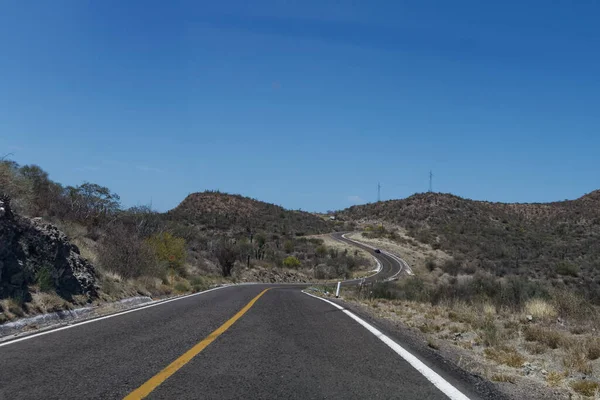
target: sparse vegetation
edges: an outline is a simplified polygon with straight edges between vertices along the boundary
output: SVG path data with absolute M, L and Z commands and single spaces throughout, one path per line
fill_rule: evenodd
M 523 331 L 525 340 L 530 341 L 535 341 L 543 344 L 547 346 L 552 349 L 558 348 L 565 340 L 563 335 L 561 332 L 551 329 L 543 328 L 535 325 L 531 325 L 526 327 Z
M 491 376 L 491 380 L 496 382 L 507 383 L 515 383 L 517 379 L 515 376 L 507 374 L 500 373 L 496 373 Z
M 301 263 L 299 259 L 293 256 L 288 256 L 283 260 L 283 264 L 286 268 L 290 268 L 295 269 L 300 267 L 301 265 Z
M 522 366 L 526 359 L 513 348 L 507 347 L 495 348 L 491 347 L 484 349 L 484 353 L 486 357 L 495 361 L 501 364 L 509 366 L 513 368 L 518 368 Z
M 417 194 L 402 200 L 393 200 L 351 207 L 339 213 L 340 217 L 352 220 L 377 221 L 377 225 L 371 225 L 364 235 L 368 237 L 384 237 L 393 240 L 389 233 L 393 231 L 391 225 L 404 229 L 413 240 L 445 251 L 454 256 L 454 260 L 440 265 L 448 275 L 470 274 L 477 271 L 486 271 L 499 277 L 516 277 L 522 281 L 536 281 L 552 283 L 553 288 L 570 291 L 574 288 L 593 304 L 600 305 L 600 288 L 596 281 L 599 272 L 600 258 L 600 216 L 598 212 L 600 201 L 600 190 L 576 200 L 542 204 L 507 204 L 468 200 L 449 194 L 429 193 Z
M 560 385 L 568 375 L 568 373 L 561 373 L 554 371 L 550 371 L 546 377 L 546 380 L 550 386 L 555 387 Z
M 36 281 L 39 287 L 40 291 L 45 292 L 49 292 L 55 289 L 54 277 L 52 275 L 52 269 L 46 266 L 41 267 L 36 274 Z
M 552 319 L 557 317 L 557 312 L 554 306 L 547 301 L 539 298 L 535 298 L 526 302 L 524 309 L 525 313 L 532 316 L 535 320 L 547 320 Z
M 572 381 L 570 385 L 575 392 L 581 395 L 591 397 L 597 395 L 600 390 L 600 384 L 594 381 L 586 380 L 580 380 L 573 382 Z

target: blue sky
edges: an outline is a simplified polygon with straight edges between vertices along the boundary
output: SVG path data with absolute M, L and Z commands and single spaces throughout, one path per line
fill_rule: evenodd
M 242 194 L 295 209 L 323 211 L 376 200 L 378 180 L 383 199 L 400 198 L 427 190 L 429 169 L 434 171 L 434 190 L 482 200 L 530 202 L 575 198 L 600 187 L 600 4 L 596 1 L 452 1 L 221 1 L 72 1 L 65 1 L 3 2 L 0 22 L 0 150 L 22 164 L 35 163 L 47 170 L 55 181 L 73 185 L 87 180 L 105 185 L 121 195 L 124 205 L 149 204 L 160 210 L 172 209 L 190 192 L 214 189 Z

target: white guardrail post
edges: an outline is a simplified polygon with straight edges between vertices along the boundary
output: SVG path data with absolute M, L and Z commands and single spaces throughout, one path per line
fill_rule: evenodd
M 337 286 L 336 293 L 335 297 L 338 298 L 339 298 L 339 295 L 341 283 L 342 282 L 338 281 Z

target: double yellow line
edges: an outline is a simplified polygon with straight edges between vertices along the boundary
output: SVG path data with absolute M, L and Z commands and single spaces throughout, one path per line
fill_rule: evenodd
M 236 314 L 207 337 L 203 340 L 195 345 L 181 356 L 138 388 L 125 397 L 124 400 L 144 399 L 147 396 L 162 383 L 190 361 L 229 328 L 247 312 L 256 302 L 256 301 L 270 289 L 265 289 L 254 298 Z

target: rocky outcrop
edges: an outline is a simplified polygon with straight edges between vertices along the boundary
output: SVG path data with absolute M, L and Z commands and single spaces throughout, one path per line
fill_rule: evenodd
M 38 282 L 41 275 L 44 279 L 46 286 L 51 286 L 57 294 L 66 299 L 70 299 L 74 295 L 86 295 L 90 299 L 97 296 L 96 273 L 94 268 L 86 259 L 81 256 L 77 247 L 69 242 L 66 236 L 57 227 L 43 222 L 40 218 L 31 219 L 22 217 L 13 213 L 10 208 L 10 199 L 6 197 L 0 197 L 0 298 L 12 297 L 26 301 L 30 301 L 29 286 Z

